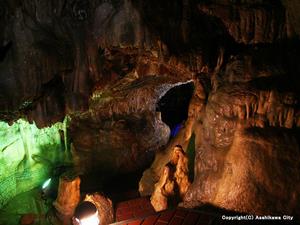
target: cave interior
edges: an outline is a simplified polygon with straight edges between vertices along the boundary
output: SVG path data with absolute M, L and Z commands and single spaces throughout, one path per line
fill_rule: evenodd
M 300 0 L 151 0 L 0 0 L 0 225 L 35 225 L 178 224 L 186 225 L 207 224 L 238 224 L 241 219 L 246 224 L 252 222 L 300 224 L 300 109 L 299 105 L 300 75 Z

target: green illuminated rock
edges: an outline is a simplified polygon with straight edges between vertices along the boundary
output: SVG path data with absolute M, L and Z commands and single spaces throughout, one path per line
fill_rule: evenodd
M 40 185 L 50 176 L 53 168 L 57 165 L 64 163 L 68 157 L 68 145 L 66 128 L 68 121 L 67 117 L 63 122 L 59 122 L 49 127 L 41 129 L 38 129 L 35 124 L 31 124 L 23 119 L 20 119 L 11 126 L 4 122 L 0 122 L 0 209 L 11 198 L 18 194 Z

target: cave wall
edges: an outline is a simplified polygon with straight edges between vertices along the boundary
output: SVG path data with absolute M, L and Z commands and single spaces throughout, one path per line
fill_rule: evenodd
M 23 119 L 19 119 L 12 125 L 10 125 L 5 122 L 0 122 L 1 145 L 0 149 L 0 208 L 4 206 L 8 201 L 8 200 L 21 193 L 43 184 L 44 181 L 53 175 L 54 169 L 60 165 L 64 165 L 68 160 L 67 140 L 63 134 L 66 133 L 66 127 L 67 119 L 62 123 L 56 123 L 49 127 L 41 129 L 37 128 L 36 124 L 31 124 Z
M 35 121 L 39 128 L 63 119 L 66 112 L 87 110 L 89 97 L 93 91 L 95 86 L 101 86 L 122 78 L 126 74 L 135 70 L 140 74 L 168 74 L 177 76 L 186 74 L 199 73 L 207 66 L 211 73 L 216 63 L 220 47 L 226 48 L 226 56 L 235 55 L 240 48 L 237 43 L 245 44 L 250 47 L 254 44 L 268 44 L 291 40 L 299 36 L 296 10 L 298 6 L 296 1 L 233 1 L 227 0 L 221 1 L 176 1 L 170 2 L 114 1 L 87 1 L 83 0 L 65 1 L 15 1 L 1 1 L 1 28 L 2 32 L 0 36 L 1 50 L 0 66 L 1 86 L 0 100 L 1 118 L 6 121 L 11 121 L 25 115 L 29 121 Z
M 297 210 L 299 206 L 299 145 L 298 141 L 299 133 L 299 118 L 297 114 L 297 104 L 294 96 L 289 93 L 279 92 L 275 89 L 263 90 L 253 84 L 243 84 L 239 83 L 234 85 L 225 85 L 219 88 L 209 96 L 205 114 L 202 120 L 204 125 L 199 125 L 201 131 L 200 142 L 196 147 L 195 180 L 185 198 L 186 206 L 199 205 L 207 203 L 223 208 L 240 212 L 260 214 L 290 213 L 294 215 L 298 214 Z
M 190 41 L 203 45 L 203 51 L 209 52 L 207 48 L 196 36 L 202 33 L 201 39 L 211 40 L 206 33 L 210 31 L 207 25 L 203 32 L 196 30 L 199 25 L 195 27 L 191 24 L 183 25 L 195 29 L 197 35 L 184 36 L 184 30 L 178 30 L 176 26 L 181 26 L 181 17 L 182 11 L 180 1 L 170 4 L 175 14 L 165 15 L 166 20 L 165 27 L 155 27 L 164 23 L 160 21 L 152 21 L 151 18 L 164 18 L 158 15 L 163 12 L 153 12 L 155 16 L 151 16 L 152 11 L 140 11 L 151 7 L 129 1 L 87 1 L 83 0 L 65 1 L 16 1 L 1 1 L 1 27 L 2 33 L 0 38 L 1 46 L 1 60 L 0 64 L 1 78 L 1 100 L 0 105 L 2 120 L 11 121 L 25 115 L 29 121 L 35 120 L 39 128 L 63 119 L 66 112 L 78 111 L 87 109 L 89 97 L 96 85 L 103 85 L 121 78 L 127 73 L 136 70 L 140 74 L 172 74 L 178 77 L 178 72 L 173 66 L 180 68 L 180 73 L 189 76 L 188 66 L 200 71 L 206 60 L 212 63 L 216 53 L 211 56 L 207 54 L 208 59 L 191 51 L 192 44 L 184 44 Z M 190 49 L 177 56 L 169 53 L 172 49 L 176 50 L 176 46 L 183 46 Z M 166 27 L 170 27 L 173 39 L 165 38 L 169 36 Z M 216 50 L 215 44 L 211 41 L 210 46 Z M 219 34 L 214 39 L 221 39 Z M 177 23 L 172 25 L 174 19 Z
M 214 64 L 207 64 L 207 71 L 204 67 L 196 75 L 195 80 L 200 79 L 202 96 L 208 95 L 204 107 L 200 107 L 192 120 L 193 125 L 192 132 L 187 125 L 178 135 L 175 142 L 170 142 L 163 153 L 157 153 L 154 162 L 144 173 L 139 186 L 141 195 L 148 195 L 152 193 L 154 185 L 158 180 L 161 174 L 163 166 L 169 161 L 172 150 L 176 144 L 180 144 L 187 150 L 186 145 L 185 134 L 195 132 L 196 153 L 194 170 L 195 174 L 194 181 L 189 189 L 182 205 L 186 207 L 196 207 L 208 204 L 233 211 L 257 214 L 289 213 L 298 216 L 299 199 L 299 129 L 299 66 L 296 60 L 299 56 L 299 43 L 297 30 L 290 11 L 285 7 L 293 2 L 285 2 L 285 6 L 279 1 L 224 1 L 199 1 L 197 6 L 202 19 L 209 23 L 210 27 L 218 28 L 213 31 L 228 39 L 221 41 L 217 38 L 212 41 L 219 44 L 219 56 L 214 58 Z M 206 76 L 207 74 L 211 83 L 211 88 L 207 88 Z M 163 3 L 169 6 L 162 7 L 161 11 L 172 7 L 167 3 Z M 171 46 L 172 40 L 166 39 L 167 46 Z M 180 48 L 183 52 L 186 46 L 182 44 Z M 161 30 L 161 37 L 168 36 Z M 196 42 L 192 42 L 196 46 L 202 46 Z M 167 22 L 154 27 L 164 26 Z M 202 43 L 210 44 L 203 39 Z M 197 105 L 193 101 L 190 106 Z M 198 100 L 198 106 L 203 102 Z M 179 38 L 177 42 L 182 43 Z
M 296 60 L 299 56 L 299 5 L 297 0 L 254 0 L 186 0 L 164 1 L 65 0 L 37 1 L 2 0 L 0 4 L 0 55 L 0 118 L 6 126 L 19 127 L 19 118 L 35 123 L 38 128 L 45 128 L 63 120 L 67 114 L 72 118 L 70 125 L 70 137 L 73 143 L 72 152 L 76 167 L 85 171 L 92 171 L 100 165 L 101 169 L 129 172 L 148 166 L 154 152 L 165 149 L 167 153 L 175 142 L 168 143 L 169 129 L 154 110 L 161 95 L 177 84 L 192 81 L 196 89 L 190 105 L 191 115 L 177 141 L 186 146 L 193 131 L 196 145 L 195 180 L 185 202 L 187 206 L 199 205 L 206 201 L 222 207 L 228 203 L 214 200 L 213 196 L 222 196 L 225 192 L 215 191 L 210 199 L 198 192 L 208 193 L 200 186 L 208 180 L 208 187 L 225 184 L 233 177 L 219 179 L 221 172 L 232 170 L 223 165 L 228 152 L 228 164 L 232 163 L 232 155 L 239 154 L 235 143 L 243 146 L 244 140 L 253 139 L 253 128 L 272 129 L 271 133 L 279 129 L 286 135 L 292 133 L 292 140 L 279 139 L 281 148 L 264 149 L 282 155 L 285 143 L 290 142 L 296 146 L 287 150 L 298 157 L 298 142 L 293 142 L 299 126 L 299 79 L 300 65 Z M 285 169 L 285 162 L 275 159 L 274 168 L 268 168 L 265 177 L 275 168 Z M 232 201 L 230 209 L 250 211 L 254 206 L 240 208 L 237 202 Z M 202 177 L 203 167 L 209 171 L 217 170 L 220 174 Z M 221 141 L 227 149 L 220 155 L 215 147 Z M 287 160 L 293 171 L 297 171 L 297 164 L 289 156 Z M 156 159 L 154 166 L 166 162 L 169 154 L 162 154 L 162 161 Z M 161 170 L 153 169 L 151 177 L 156 179 Z M 213 125 L 211 114 L 217 116 L 218 126 Z M 282 188 L 289 183 L 279 175 Z M 270 139 L 263 130 L 258 137 Z M 203 161 L 210 160 L 210 153 L 212 164 L 202 166 Z M 249 149 L 244 150 L 245 160 L 249 159 Z M 264 211 L 267 200 L 261 203 L 260 211 Z M 60 147 L 55 147 L 55 155 L 60 155 Z M 276 197 L 283 193 L 278 190 L 272 192 Z M 233 141 L 235 136 L 240 134 L 242 138 Z M 9 145 L 9 141 L 3 140 L 3 146 Z M 269 154 L 261 157 L 273 160 Z M 290 209 L 297 208 L 292 201 Z M 296 191 L 288 185 L 287 190 Z M 58 139 L 58 132 L 53 132 Z M 30 169 L 36 164 L 29 164 Z M 238 194 L 232 193 L 233 199 Z M 245 168 L 249 171 L 254 168 Z M 56 143 L 61 144 L 57 138 Z
M 75 164 L 80 171 L 90 172 L 100 171 L 108 176 L 117 173 L 127 173 L 142 170 L 151 162 L 154 152 L 160 150 L 168 143 L 170 135 L 170 129 L 162 120 L 160 112 L 156 112 L 156 104 L 165 93 L 176 86 L 186 83 L 186 79 L 163 76 L 149 75 L 144 77 L 131 79 L 127 76 L 119 82 L 106 88 L 95 91 L 91 99 L 89 111 L 72 117 L 72 122 L 70 126 L 70 134 L 73 139 L 74 148 L 73 153 Z
M 235 55 L 240 48 L 236 43 L 245 44 L 250 47 L 254 44 L 270 44 L 293 39 L 299 36 L 296 11 L 297 5 L 296 1 L 225 1 L 175 1 L 171 2 L 109 1 L 87 1 L 83 0 L 65 1 L 1 1 L 1 27 L 2 33 L 0 37 L 1 49 L 0 73 L 1 79 L 0 108 L 3 121 L 12 121 L 22 116 L 42 127 L 63 119 L 65 113 L 87 110 L 89 98 L 95 86 L 102 86 L 122 78 L 128 73 L 135 70 L 140 74 L 164 74 L 189 76 L 193 73 L 200 73 L 207 66 L 211 73 L 216 63 L 220 47 L 226 48 L 226 56 Z

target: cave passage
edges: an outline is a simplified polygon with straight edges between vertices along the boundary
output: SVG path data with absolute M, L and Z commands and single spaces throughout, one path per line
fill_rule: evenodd
M 161 112 L 161 117 L 163 122 L 169 126 L 171 130 L 171 137 L 176 136 L 182 125 L 188 118 L 188 109 L 191 98 L 193 94 L 194 88 L 194 84 L 191 82 L 179 85 L 172 88 L 162 97 L 157 104 L 157 111 Z

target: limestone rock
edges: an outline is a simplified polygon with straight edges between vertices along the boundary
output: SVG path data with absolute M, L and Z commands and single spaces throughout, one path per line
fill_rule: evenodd
M 182 146 L 176 146 L 173 152 L 173 154 L 171 162 L 174 165 L 176 165 L 176 170 L 174 176 L 177 187 L 178 186 L 180 198 L 183 199 L 190 185 L 189 178 L 188 163 L 188 159 L 185 153 L 181 147 Z
M 156 211 L 161 211 L 166 209 L 169 207 L 169 203 L 178 204 L 178 201 L 182 200 L 188 189 L 190 185 L 189 178 L 188 163 L 188 159 L 183 150 L 181 146 L 177 145 L 173 150 L 171 161 L 164 166 L 162 170 L 162 173 L 158 181 L 154 186 L 154 190 L 151 196 L 151 203 L 155 210 Z
M 174 180 L 173 175 L 174 177 L 174 171 L 172 171 L 172 167 L 167 164 L 163 169 L 163 171 L 159 180 L 155 185 L 154 190 L 154 191 L 151 196 L 151 203 L 155 210 L 156 211 L 162 211 L 167 209 L 168 207 L 168 197 L 174 195 Z
M 297 95 L 289 93 L 280 92 L 274 89 L 269 91 L 259 90 L 254 84 L 225 85 L 210 95 L 201 127 L 201 144 L 196 145 L 195 172 L 195 178 L 185 197 L 185 207 L 192 207 L 207 203 L 230 210 L 261 215 L 284 213 L 295 215 L 299 212 L 299 186 L 300 182 L 298 158 L 300 157 L 297 129 L 298 114 L 297 110 Z
M 149 164 L 152 154 L 168 143 L 170 132 L 170 128 L 161 120 L 160 113 L 156 111 L 156 105 L 160 98 L 171 88 L 190 81 L 185 78 L 181 79 L 173 78 L 169 76 L 155 76 L 155 75 L 138 78 L 133 74 L 129 74 L 113 86 L 95 91 L 90 101 L 90 108 L 88 112 L 79 114 L 73 116 L 70 128 L 70 135 L 73 140 L 74 148 L 73 153 L 75 164 L 80 171 L 90 172 L 95 170 L 102 171 L 109 171 L 109 175 L 118 172 L 124 173 L 135 171 L 143 168 Z
M 179 143 L 185 150 L 194 133 L 196 149 L 195 181 L 188 191 L 185 205 L 196 206 L 206 202 L 230 209 L 248 212 L 290 212 L 298 210 L 298 166 L 300 113 L 299 108 L 299 43 L 300 25 L 298 0 L 213 0 L 199 1 L 177 0 L 133 0 L 115 1 L 81 0 L 63 1 L 57 0 L 21 1 L 1 0 L 0 5 L 0 98 L 0 119 L 11 124 L 22 118 L 36 123 L 39 128 L 49 126 L 69 115 L 73 118 L 70 127 L 74 165 L 82 172 L 104 172 L 108 174 L 134 172 L 149 166 L 156 151 L 155 159 L 150 168 L 146 170 L 140 182 L 139 188 L 142 195 L 151 194 L 166 164 L 171 160 L 173 148 Z M 49 136 L 55 136 L 55 149 L 49 151 L 50 161 L 36 156 L 31 148 L 35 147 L 33 133 L 24 133 L 17 141 L 9 137 L 3 144 L 1 152 L 1 181 L 0 206 L 20 191 L 39 185 L 49 171 L 45 166 L 60 163 L 62 145 L 67 146 L 66 126 Z M 190 81 L 194 82 L 196 90 L 192 98 L 188 117 L 178 135 L 169 142 L 170 129 L 162 120 L 155 108 L 161 96 L 172 87 Z M 43 154 L 48 156 L 48 137 L 46 145 L 42 139 Z M 250 205 L 244 199 L 257 201 L 258 205 Z M 282 174 L 294 174 L 294 181 Z M 198 79 L 207 81 L 198 85 Z M 28 170 L 34 179 L 28 179 Z M 19 145 L 24 147 L 19 155 Z M 252 161 L 256 162 L 255 167 L 250 166 Z M 251 192 L 246 191 L 247 183 Z M 19 135 L 22 130 L 14 132 Z
M 39 127 L 48 126 L 62 119 L 66 113 L 88 110 L 88 99 L 95 86 L 99 83 L 103 86 L 108 83 L 112 84 L 134 69 L 142 75 L 171 73 L 176 76 L 190 76 L 194 73 L 199 73 L 206 67 L 211 70 L 215 64 L 216 55 L 220 47 L 225 47 L 230 51 L 238 47 L 231 37 L 237 42 L 247 44 L 270 43 L 294 37 L 295 32 L 299 35 L 299 21 L 297 14 L 298 5 L 297 0 L 268 2 L 270 1 L 232 1 L 226 0 L 206 1 L 212 4 L 201 4 L 197 6 L 198 2 L 177 0 L 163 2 L 156 0 L 151 2 L 126 0 L 117 2 L 112 0 L 104 1 L 87 1 L 81 0 L 71 1 L 65 4 L 61 1 L 29 1 L 13 2 L 5 0 L 0 3 L 1 13 L 0 27 L 3 32 L 0 36 L 0 46 L 1 50 L 0 61 L 0 101 L 1 119 L 11 122 L 21 117 L 25 117 L 30 121 L 35 121 Z
M 165 165 L 172 160 L 173 152 L 176 145 L 180 145 L 185 152 L 189 142 L 196 125 L 199 121 L 199 117 L 204 109 L 204 103 L 206 95 L 202 84 L 198 80 L 194 80 L 195 88 L 194 94 L 190 102 L 188 112 L 188 118 L 184 125 L 174 139 L 170 141 L 170 142 L 164 151 L 160 151 L 156 153 L 154 161 L 149 169 L 145 170 L 141 179 L 139 183 L 139 191 L 142 196 L 150 195 L 153 193 L 155 184 L 159 179 L 161 175 Z
M 247 44 L 270 43 L 277 40 L 284 39 L 291 34 L 287 29 L 287 22 L 285 14 L 285 9 L 279 4 L 274 3 L 270 4 L 266 2 L 261 2 L 255 3 L 251 1 L 247 4 L 232 5 L 231 3 L 223 4 L 213 4 L 209 5 L 201 4 L 200 3 L 199 8 L 202 12 L 207 14 L 211 16 L 215 16 L 219 18 L 224 24 L 230 35 L 238 42 L 242 43 Z
M 58 194 L 57 198 L 53 204 L 59 214 L 65 217 L 70 217 L 73 215 L 74 211 L 80 200 L 80 179 L 79 177 L 69 173 L 65 173 L 60 177 L 58 190 Z

